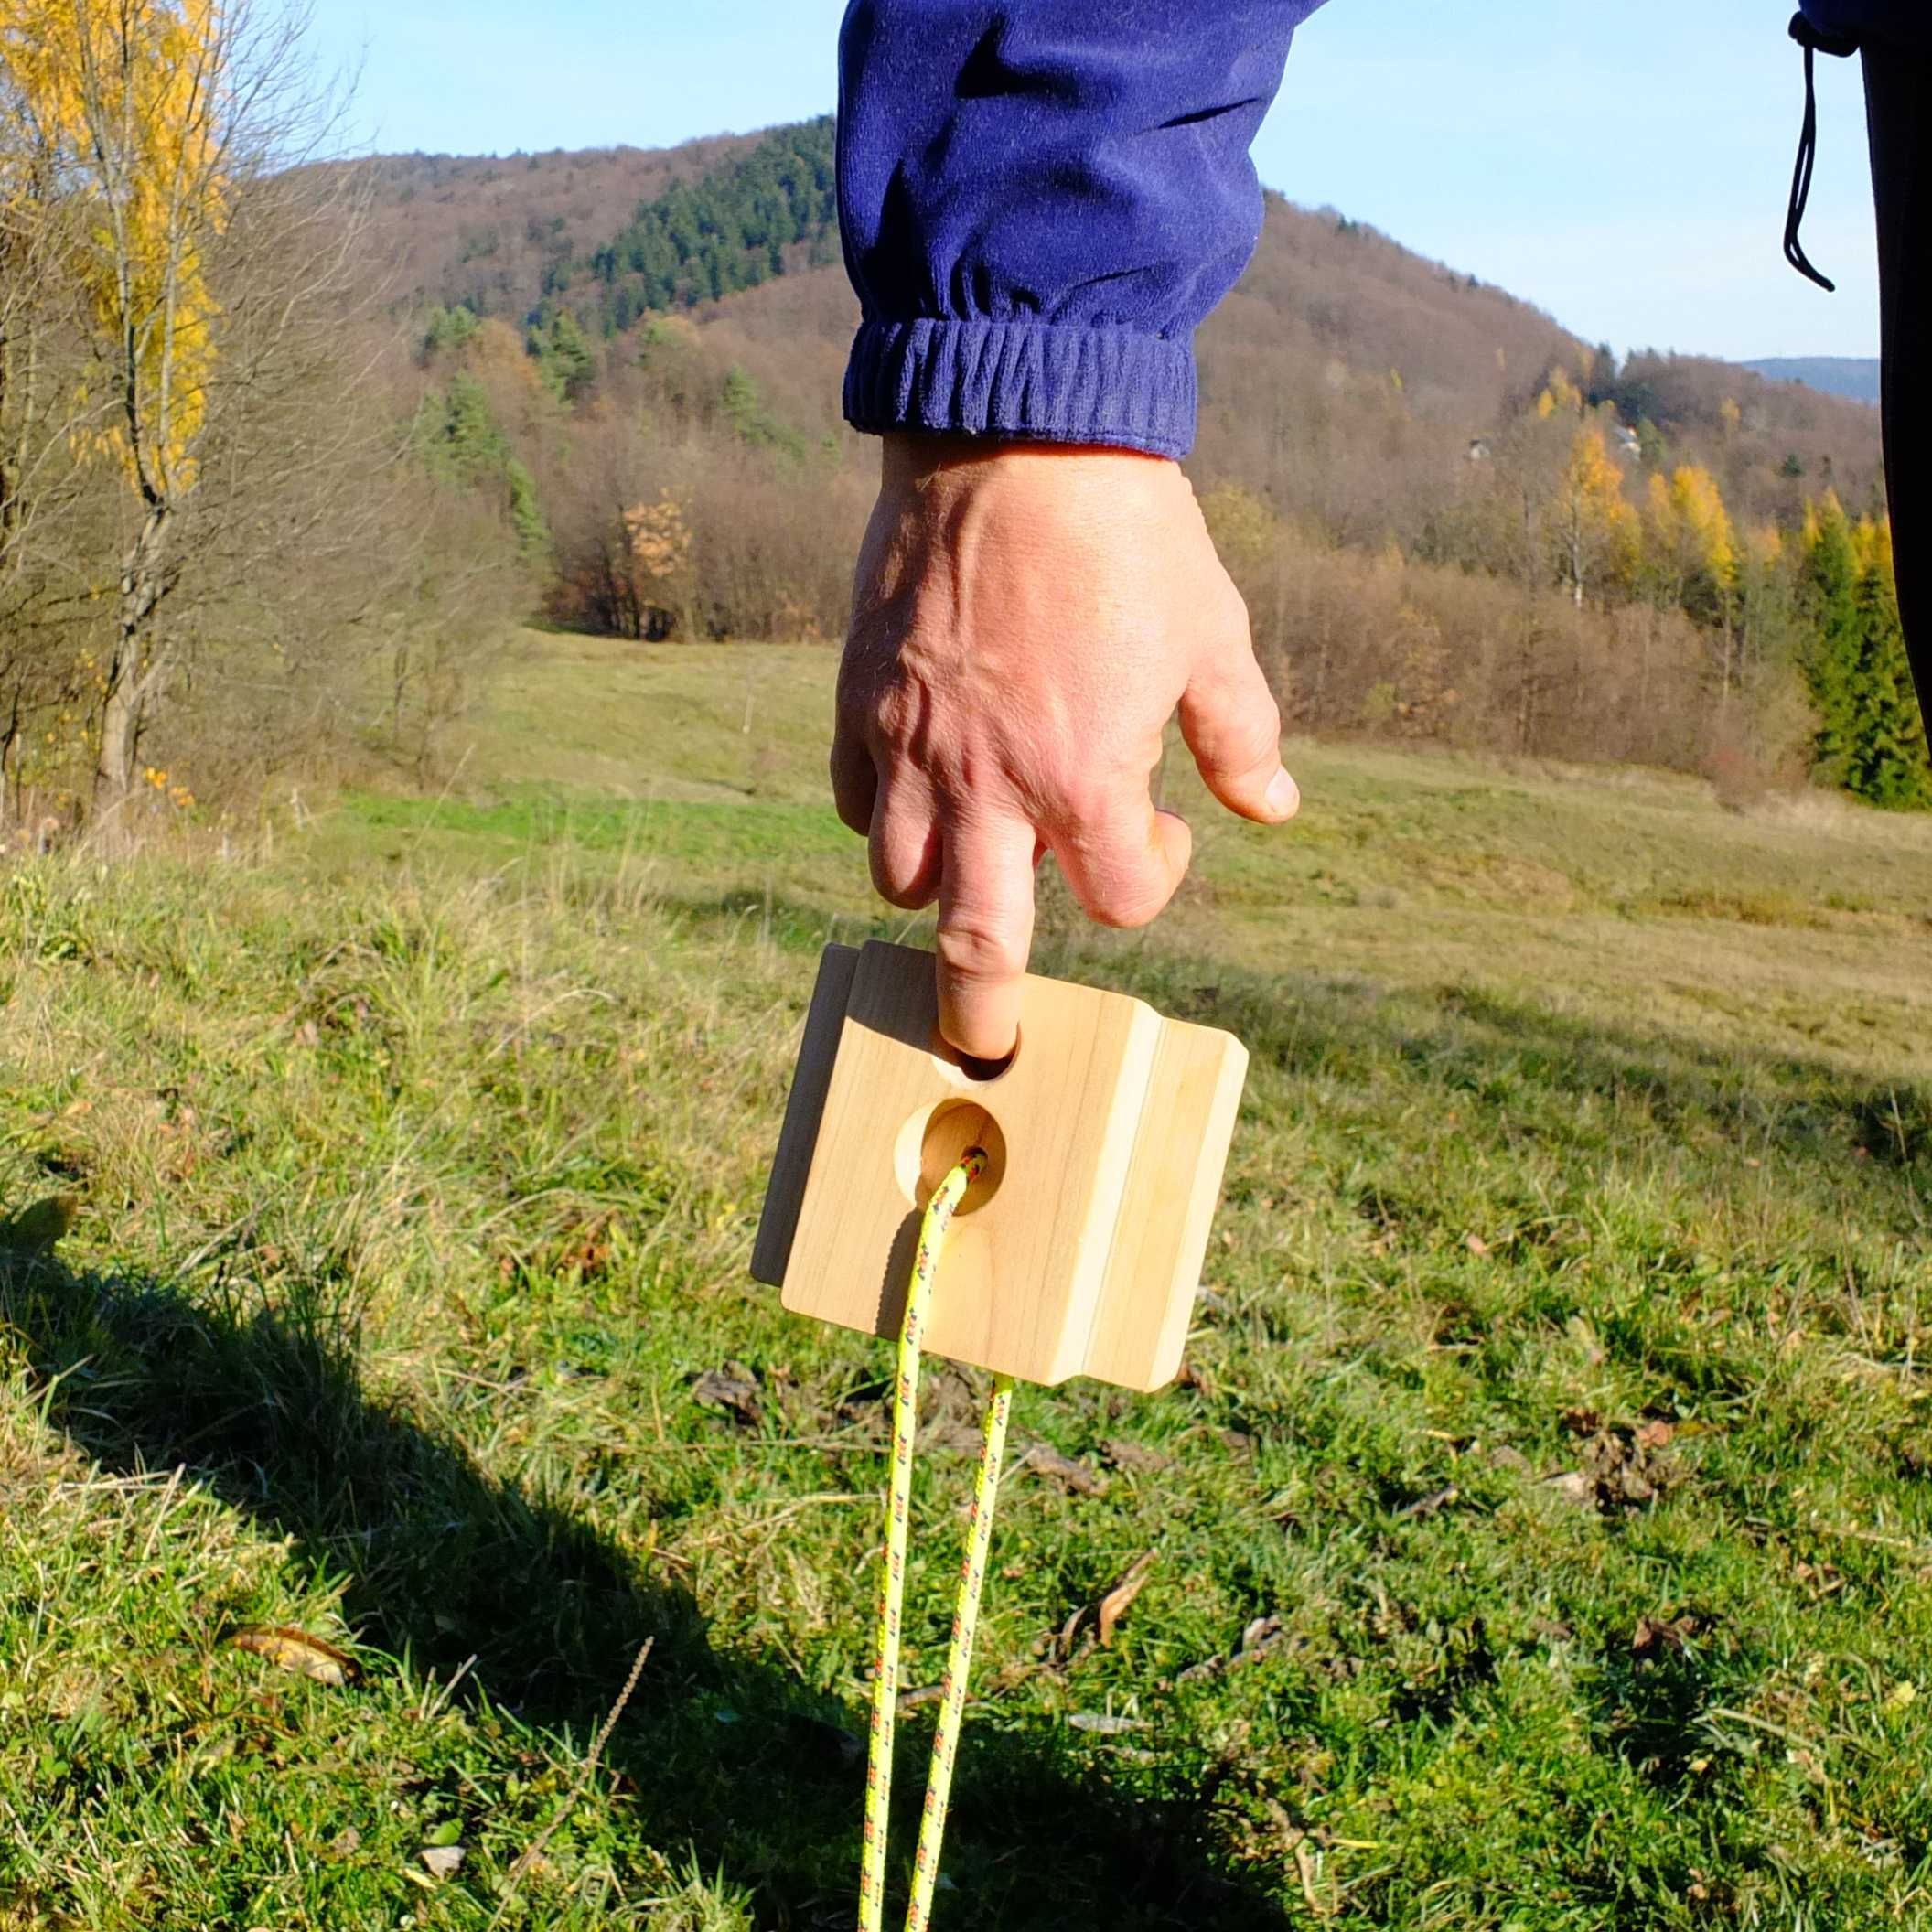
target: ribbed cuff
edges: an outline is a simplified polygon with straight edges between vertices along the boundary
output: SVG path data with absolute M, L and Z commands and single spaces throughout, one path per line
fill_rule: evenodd
M 1178 459 L 1192 447 L 1197 400 L 1194 360 L 1189 343 L 1111 327 L 927 318 L 909 321 L 867 320 L 857 332 L 844 381 L 844 414 L 853 426 L 871 434 L 907 430 L 1128 447 Z

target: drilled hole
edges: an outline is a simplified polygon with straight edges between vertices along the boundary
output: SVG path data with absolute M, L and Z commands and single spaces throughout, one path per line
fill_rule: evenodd
M 968 1149 L 981 1146 L 988 1156 L 985 1171 L 971 1183 L 956 1212 L 968 1215 L 993 1198 L 1004 1179 L 1006 1159 L 1005 1142 L 997 1122 L 984 1107 L 968 1100 L 942 1103 L 926 1121 L 918 1143 L 918 1165 L 910 1190 L 916 1205 L 922 1208 Z
M 972 1082 L 982 1084 L 997 1080 L 1013 1066 L 1020 1049 L 1021 1042 L 1017 1035 L 1014 1046 L 1002 1057 L 988 1059 L 966 1055 L 954 1048 L 941 1037 L 936 1036 L 933 1049 L 936 1057 L 948 1065 L 955 1068 Z

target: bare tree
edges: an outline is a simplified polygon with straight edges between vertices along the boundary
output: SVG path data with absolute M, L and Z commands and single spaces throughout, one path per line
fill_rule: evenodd
M 19 201 L 40 231 L 59 230 L 91 423 L 66 443 L 122 479 L 113 611 L 99 669 L 92 783 L 97 814 L 123 806 L 135 777 L 142 736 L 189 659 L 210 639 L 209 607 L 241 592 L 259 604 L 266 564 L 283 576 L 343 543 L 350 494 L 337 485 L 370 461 L 368 418 L 341 403 L 356 381 L 341 352 L 343 313 L 355 290 L 362 185 L 354 170 L 314 165 L 334 150 L 344 93 L 307 62 L 304 7 L 265 0 L 39 0 L 26 15 L 1 151 L 40 160 Z

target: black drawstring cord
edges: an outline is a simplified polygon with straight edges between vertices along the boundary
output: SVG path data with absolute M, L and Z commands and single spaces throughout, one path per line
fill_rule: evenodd
M 1809 199 L 1815 160 L 1817 123 L 1814 65 L 1814 52 L 1820 51 L 1842 59 L 1859 50 L 1854 38 L 1820 33 L 1800 13 L 1793 16 L 1788 30 L 1791 38 L 1802 48 L 1805 85 L 1804 111 L 1784 234 L 1784 254 L 1789 265 L 1827 292 L 1835 292 L 1835 284 L 1812 264 L 1801 245 L 1799 231 Z

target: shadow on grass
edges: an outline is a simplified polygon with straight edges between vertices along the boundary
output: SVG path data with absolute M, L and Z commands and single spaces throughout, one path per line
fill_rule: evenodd
M 216 1293 L 205 1301 L 151 1282 L 91 1275 L 0 1257 L 0 1315 L 18 1335 L 48 1396 L 48 1417 L 96 1462 L 121 1473 L 177 1466 L 347 1584 L 343 1611 L 360 1640 L 446 1676 L 471 1657 L 476 1685 L 529 1723 L 588 1736 L 646 1637 L 656 1644 L 637 1695 L 606 1746 L 606 1761 L 654 1843 L 755 1891 L 761 1927 L 808 1929 L 851 1925 L 863 1776 L 864 1712 L 811 1691 L 790 1670 L 714 1646 L 699 1603 L 560 1507 L 480 1472 L 463 1448 L 366 1390 L 358 1373 L 353 1326 L 314 1303 L 263 1310 Z M 1270 1929 L 1288 1922 L 1253 1884 L 1215 1866 L 1205 1849 L 1204 1800 L 1148 1805 L 1105 1789 L 1044 1737 L 968 1730 L 948 1847 L 947 1922 L 956 1927 Z M 919 1726 L 903 1738 L 896 1842 L 909 1857 L 924 1771 Z

